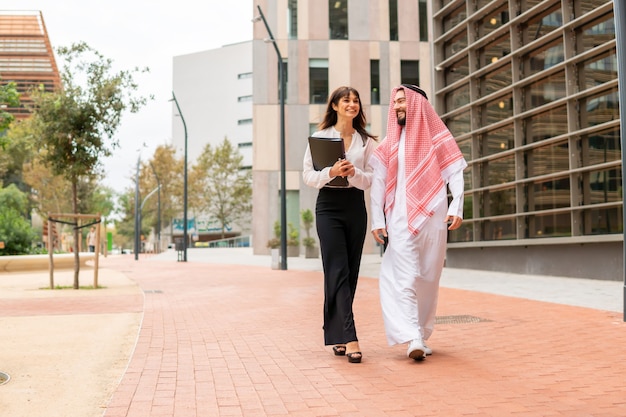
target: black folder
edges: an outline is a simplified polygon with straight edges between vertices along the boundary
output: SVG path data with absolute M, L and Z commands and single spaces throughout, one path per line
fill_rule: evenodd
M 331 166 L 339 159 L 345 159 L 345 150 L 344 143 L 342 138 L 328 138 L 310 137 L 308 138 L 314 169 L 318 171 Z M 349 184 L 346 177 L 336 177 L 328 183 L 327 186 L 336 187 L 347 187 Z

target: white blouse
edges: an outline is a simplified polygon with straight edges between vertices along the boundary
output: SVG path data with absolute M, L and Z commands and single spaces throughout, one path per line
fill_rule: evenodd
M 355 174 L 348 178 L 349 187 L 354 187 L 363 190 L 368 189 L 371 185 L 373 173 L 373 169 L 368 162 L 376 147 L 373 139 L 366 137 L 365 146 L 361 136 L 356 130 L 352 137 L 352 141 L 350 146 L 346 153 L 346 159 L 352 163 L 355 169 Z M 330 166 L 318 171 L 313 168 L 313 164 L 309 146 L 307 146 L 303 161 L 303 180 L 306 185 L 319 189 L 323 188 L 328 183 L 335 177 L 330 177 Z M 324 130 L 316 132 L 311 136 L 325 138 L 338 138 L 342 136 L 333 126 Z

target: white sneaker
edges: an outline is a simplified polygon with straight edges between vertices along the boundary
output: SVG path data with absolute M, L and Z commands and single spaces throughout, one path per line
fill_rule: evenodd
M 421 339 L 414 339 L 409 343 L 407 352 L 407 356 L 412 359 L 416 360 L 420 360 L 425 358 L 425 353 L 426 349 Z
M 434 354 L 433 353 L 432 349 L 425 344 L 426 343 L 422 343 L 422 345 L 424 348 L 424 353 L 426 356 L 430 355 Z

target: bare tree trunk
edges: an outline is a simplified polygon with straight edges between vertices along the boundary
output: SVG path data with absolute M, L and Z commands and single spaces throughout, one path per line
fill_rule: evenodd
M 79 255 L 80 241 L 79 243 L 80 229 L 76 226 L 78 226 L 78 218 L 75 218 L 76 225 L 74 228 L 73 238 L 74 240 L 74 278 L 73 289 L 79 289 L 79 283 L 80 261 Z M 78 214 L 77 189 L 77 180 L 72 181 L 72 208 L 74 214 Z

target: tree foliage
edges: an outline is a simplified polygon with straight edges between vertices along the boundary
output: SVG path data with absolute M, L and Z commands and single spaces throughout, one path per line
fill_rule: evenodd
M 0 133 L 7 129 L 14 119 L 14 116 L 5 110 L 5 107 L 18 107 L 20 102 L 19 98 L 20 96 L 17 90 L 16 82 L 8 82 L 8 83 L 0 85 Z M 8 141 L 4 135 L 0 134 L 0 148 L 4 149 Z
M 195 184 L 196 180 L 199 194 L 195 198 L 201 211 L 207 213 L 220 222 L 223 238 L 227 227 L 248 218 L 252 210 L 251 198 L 252 194 L 251 179 L 251 172 L 239 169 L 243 158 L 237 150 L 226 137 L 222 143 L 214 148 L 208 143 L 192 169 Z
M 41 162 L 51 169 L 53 175 L 61 175 L 71 184 L 72 206 L 72 213 L 79 213 L 79 187 L 83 178 L 87 183 L 101 173 L 102 159 L 112 155 L 113 149 L 120 145 L 114 136 L 126 111 L 133 113 L 138 111 L 147 102 L 147 98 L 135 95 L 138 88 L 133 76 L 141 70 L 113 72 L 113 60 L 106 58 L 82 41 L 69 47 L 62 47 L 57 50 L 60 59 L 64 61 L 61 72 L 62 88 L 50 93 L 41 90 L 32 92 L 34 105 L 33 120 L 36 133 L 35 146 L 41 153 Z M 75 250 L 74 288 L 78 289 L 79 255 Z M 75 228 L 74 237 L 76 243 L 79 238 L 79 231 Z
M 0 190 L 0 241 L 4 242 L 4 249 L 0 249 L 0 255 L 18 255 L 30 253 L 35 235 L 29 223 L 26 219 L 26 213 L 28 206 L 28 201 L 26 195 L 18 189 L 14 183 Z

